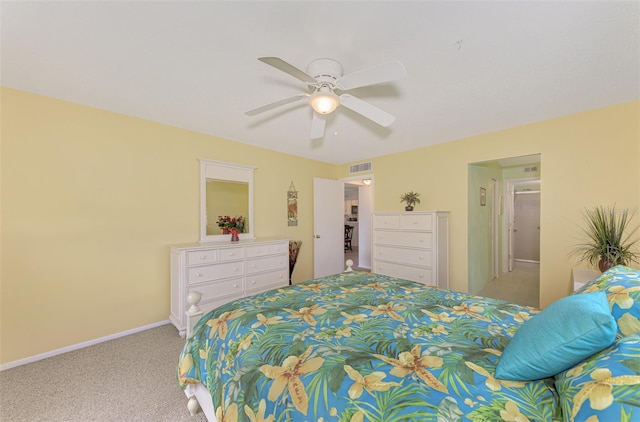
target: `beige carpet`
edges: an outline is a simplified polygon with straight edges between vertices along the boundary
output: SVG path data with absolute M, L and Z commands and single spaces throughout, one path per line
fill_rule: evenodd
M 522 262 L 516 261 L 512 272 L 505 273 L 501 273 L 499 277 L 489 282 L 477 295 L 481 296 L 495 298 L 522 305 L 535 307 L 539 307 L 540 273 L 540 265 L 537 263 Z
M 0 372 L 0 422 L 13 422 L 49 421 L 53 422 L 74 421 L 98 421 L 203 422 L 207 420 L 201 412 L 192 418 L 186 408 L 187 398 L 176 382 L 176 368 L 180 351 L 184 342 L 173 325 L 166 325 L 157 328 Z

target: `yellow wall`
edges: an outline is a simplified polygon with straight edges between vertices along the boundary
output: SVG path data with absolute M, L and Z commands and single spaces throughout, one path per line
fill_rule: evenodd
M 259 237 L 277 236 L 303 241 L 294 276 L 294 282 L 312 278 L 313 176 L 336 178 L 336 166 L 274 152 L 143 120 L 8 89 L 1 88 L 2 184 L 1 245 L 0 362 L 5 363 L 168 319 L 169 313 L 169 244 L 199 240 L 199 157 L 255 166 L 255 234 Z M 292 179 L 299 191 L 299 226 L 288 228 L 286 194 Z
M 616 204 L 620 208 L 640 208 L 640 123 L 640 102 L 633 102 L 452 142 L 382 157 L 372 160 L 375 177 L 375 206 L 377 211 L 402 211 L 402 206 L 398 198 L 401 193 L 411 190 L 421 193 L 422 202 L 417 210 L 450 210 L 450 270 L 451 288 L 467 291 L 468 164 L 502 158 L 541 153 L 542 166 L 541 229 L 541 284 L 540 305 L 544 307 L 570 291 L 571 268 L 577 265 L 567 255 L 579 236 L 582 209 L 599 204 Z M 343 167 L 343 177 L 347 170 Z
M 346 166 L 335 166 L 237 143 L 139 119 L 4 88 L 0 91 L 2 159 L 1 173 L 0 362 L 5 363 L 167 319 L 169 312 L 169 244 L 196 241 L 199 237 L 199 157 L 238 163 L 257 167 L 255 183 L 255 232 L 258 237 L 277 236 L 304 241 L 294 274 L 294 282 L 313 277 L 313 177 L 337 178 L 347 176 Z M 640 206 L 640 102 L 634 102 L 372 160 L 375 177 L 375 206 L 377 211 L 402 211 L 398 195 L 409 190 L 421 192 L 422 203 L 417 208 L 451 210 L 451 287 L 467 290 L 467 227 L 468 163 L 540 153 L 544 167 L 541 215 L 541 306 L 569 292 L 571 262 L 567 254 L 579 230 L 577 224 L 583 207 L 614 202 L 620 207 Z M 298 191 L 299 226 L 287 227 L 286 192 L 292 180 Z

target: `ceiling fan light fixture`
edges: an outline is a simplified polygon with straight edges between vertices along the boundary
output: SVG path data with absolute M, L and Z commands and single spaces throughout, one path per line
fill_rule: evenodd
M 320 114 L 329 114 L 336 110 L 336 109 L 340 103 L 339 97 L 334 93 L 330 91 L 323 91 L 319 90 L 312 94 L 310 100 L 310 104 L 314 110 Z

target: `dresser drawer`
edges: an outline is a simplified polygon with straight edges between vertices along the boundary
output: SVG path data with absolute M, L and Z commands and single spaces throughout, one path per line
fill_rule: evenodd
M 222 261 L 226 261 L 239 260 L 244 258 L 244 248 L 229 248 L 227 249 L 219 249 L 219 259 L 222 263 Z
M 270 244 L 266 244 L 255 246 L 248 246 L 246 249 L 247 253 L 247 257 L 257 257 L 269 255 L 280 254 L 288 254 L 288 242 L 283 242 L 281 243 Z
M 430 214 L 415 214 L 411 215 L 404 215 L 400 216 L 400 229 L 417 230 L 432 230 L 433 224 L 433 216 Z
M 431 267 L 432 263 L 432 251 L 424 249 L 408 249 L 385 246 L 380 246 L 376 245 L 374 252 L 375 259 L 390 261 L 415 265 Z
M 400 215 L 374 215 L 373 226 L 374 224 L 374 229 L 380 228 L 385 229 L 400 229 Z
M 229 263 L 222 263 L 213 265 L 190 268 L 187 269 L 187 282 L 190 284 L 227 278 L 240 276 L 244 274 L 243 262 L 231 262 Z
M 190 266 L 203 264 L 214 263 L 218 261 L 218 250 L 202 250 L 200 251 L 194 251 L 186 252 L 186 265 Z
M 432 248 L 433 235 L 429 232 L 405 232 L 376 230 L 374 233 L 374 242 L 377 244 L 385 244 L 397 246 L 403 246 L 421 248 Z
M 422 268 L 400 265 L 402 264 L 386 263 L 388 262 L 374 261 L 374 268 L 373 272 L 375 273 L 387 275 L 393 277 L 400 278 L 429 285 L 434 285 L 432 271 L 430 268 Z
M 288 257 L 285 255 L 276 256 L 254 259 L 246 261 L 246 269 L 247 274 L 252 274 L 265 271 L 275 270 L 279 269 L 288 268 Z
M 283 254 L 287 256 L 288 258 L 289 247 L 288 242 L 283 242 L 285 243 L 280 243 L 267 245 L 268 250 L 270 254 Z
M 244 290 L 244 281 L 242 277 L 228 280 L 212 282 L 197 285 L 193 285 L 188 288 L 188 293 L 192 291 L 196 291 L 202 294 L 201 302 L 209 302 L 223 297 L 232 296 L 242 297 Z
M 282 269 L 282 270 L 271 272 L 252 275 L 248 275 L 246 281 L 246 290 L 249 295 L 254 294 L 274 288 L 288 285 L 288 269 Z

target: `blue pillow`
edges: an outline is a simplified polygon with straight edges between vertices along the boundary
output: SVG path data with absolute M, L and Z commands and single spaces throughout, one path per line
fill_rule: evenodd
M 496 367 L 495 378 L 507 380 L 535 380 L 549 377 L 569 368 L 614 343 L 617 327 L 615 320 L 611 314 L 606 294 L 602 291 L 565 297 L 555 302 L 526 322 L 515 333 L 513 338 L 504 349 Z

